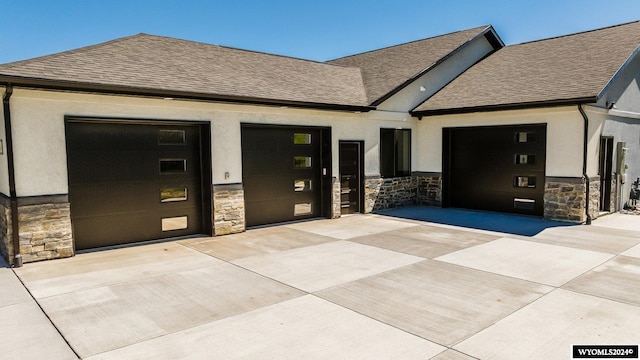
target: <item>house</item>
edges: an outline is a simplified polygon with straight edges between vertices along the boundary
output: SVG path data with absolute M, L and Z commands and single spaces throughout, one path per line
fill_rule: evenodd
M 640 171 L 640 105 L 638 44 L 640 21 L 603 29 L 507 47 L 489 25 L 341 58 L 324 63 L 144 34 L 52 55 L 0 65 L 3 106 L 0 165 L 0 253 L 15 266 L 32 261 L 73 256 L 76 251 L 180 236 L 229 234 L 244 231 L 247 227 L 320 217 L 333 218 L 349 213 L 418 204 L 513 212 L 586 223 L 603 211 L 617 211 L 627 202 L 630 182 Z

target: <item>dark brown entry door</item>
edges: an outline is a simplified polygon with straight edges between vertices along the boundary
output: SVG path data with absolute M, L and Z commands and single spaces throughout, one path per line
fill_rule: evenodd
M 361 212 L 362 200 L 363 172 L 361 159 L 363 142 L 357 141 L 341 141 L 339 147 L 340 155 L 339 153 L 340 160 L 339 167 L 340 173 L 341 195 L 340 199 L 341 203 L 341 214 L 348 214 Z
M 245 194 L 245 215 L 247 226 L 253 226 L 319 217 L 322 213 L 322 176 L 323 170 L 321 153 L 322 145 L 322 131 L 318 128 L 263 126 L 245 124 L 241 128 L 242 148 L 243 182 Z
M 67 152 L 72 225 L 76 249 L 85 249 L 209 232 L 203 214 L 203 184 L 202 180 L 200 127 L 178 124 L 164 125 L 117 122 L 75 121 L 69 119 L 66 124 Z
M 445 189 L 445 206 L 536 215 L 542 216 L 544 211 L 543 202 L 545 178 L 546 144 L 546 125 L 523 125 L 521 126 L 499 126 L 444 129 L 443 142 Z
M 602 137 L 600 143 L 599 175 L 600 177 L 600 211 L 611 211 L 611 200 L 613 153 L 613 137 Z

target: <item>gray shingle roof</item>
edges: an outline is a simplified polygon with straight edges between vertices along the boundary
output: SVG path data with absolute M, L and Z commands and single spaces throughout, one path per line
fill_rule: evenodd
M 361 74 L 359 69 L 262 53 L 144 34 L 139 34 L 96 45 L 33 59 L 0 65 L 0 80 L 11 78 L 34 79 L 75 84 L 79 87 L 88 84 L 106 85 L 125 88 L 161 90 L 199 94 L 219 95 L 233 98 L 266 99 L 293 102 L 363 106 L 368 104 Z
M 437 62 L 468 41 L 484 32 L 489 26 L 480 27 L 416 41 L 381 49 L 332 60 L 327 63 L 361 68 L 367 93 L 369 103 L 374 104 L 388 94 L 404 84 L 408 79 L 412 79 L 423 71 Z
M 596 98 L 640 44 L 640 21 L 571 35 L 504 47 L 472 67 L 415 109 L 414 113 L 423 114 L 466 111 L 540 103 L 578 102 Z

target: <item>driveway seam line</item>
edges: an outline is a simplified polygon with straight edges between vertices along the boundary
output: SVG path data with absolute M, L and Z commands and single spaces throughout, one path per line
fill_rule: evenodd
M 60 336 L 69 348 L 78 359 L 82 359 L 76 351 L 71 345 L 67 339 L 62 333 L 49 316 L 38 301 L 32 294 L 31 292 L 18 275 L 12 267 L 11 269 L 16 277 L 20 282 L 34 302 L 38 307 L 42 313 L 44 315 L 55 330 Z

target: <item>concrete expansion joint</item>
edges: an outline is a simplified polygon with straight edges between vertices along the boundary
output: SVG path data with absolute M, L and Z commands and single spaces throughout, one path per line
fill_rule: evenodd
M 40 310 L 41 312 L 46 318 L 49 323 L 58 334 L 62 340 L 66 343 L 68 347 L 78 359 L 81 359 L 80 355 L 76 351 L 69 342 L 67 338 L 63 334 L 53 321 L 49 315 L 33 295 L 20 276 L 16 272 L 14 269 L 11 269 L 14 275 L 18 280 L 30 297 L 31 299 Z

